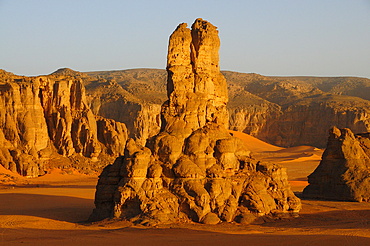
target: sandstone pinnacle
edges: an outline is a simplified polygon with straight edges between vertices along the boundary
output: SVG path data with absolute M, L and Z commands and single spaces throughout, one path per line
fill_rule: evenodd
M 143 147 L 132 139 L 127 142 L 124 156 L 117 158 L 113 164 L 106 167 L 100 176 L 97 187 L 95 199 L 96 206 L 89 220 L 99 220 L 107 218 L 121 219 L 147 225 L 153 225 L 162 223 L 185 222 L 192 221 L 209 224 L 215 224 L 221 221 L 247 223 L 259 217 L 271 217 L 297 213 L 301 207 L 300 201 L 290 189 L 285 169 L 273 163 L 263 163 L 252 158 L 250 152 L 241 140 L 232 136 L 227 129 L 228 118 L 226 108 L 228 99 L 226 81 L 219 69 L 219 58 L 218 51 L 220 45 L 217 28 L 208 22 L 198 18 L 189 30 L 186 24 L 180 24 L 169 38 L 167 69 L 168 75 L 167 88 L 168 100 L 163 104 L 161 114 L 163 124 L 160 133 L 155 136 Z
M 228 115 L 226 105 L 228 101 L 227 87 L 226 80 L 220 71 L 219 64 L 219 51 L 220 43 L 217 28 L 208 22 L 201 19 L 197 19 L 192 26 L 191 31 L 184 23 L 179 25 L 170 37 L 168 49 L 167 64 L 168 80 L 167 84 L 169 100 L 163 109 L 163 125 L 162 129 L 167 132 L 173 132 L 184 137 L 188 137 L 192 131 L 204 126 L 207 122 L 212 122 L 228 127 Z

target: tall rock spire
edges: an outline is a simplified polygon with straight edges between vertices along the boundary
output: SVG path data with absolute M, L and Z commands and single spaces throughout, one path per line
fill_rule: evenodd
M 299 212 L 301 204 L 290 189 L 285 170 L 278 165 L 259 162 L 250 157 L 250 152 L 241 140 L 230 135 L 227 129 L 227 116 L 226 105 L 228 100 L 226 81 L 219 69 L 218 49 L 220 44 L 216 27 L 204 20 L 197 18 L 190 31 L 185 24 L 180 24 L 171 36 L 169 41 L 167 69 L 168 73 L 168 99 L 162 107 L 163 126 L 161 132 L 150 141 L 146 147 L 138 146 L 132 139 L 127 142 L 125 154 L 104 170 L 98 182 L 95 202 L 96 208 L 91 216 L 91 220 L 98 220 L 106 218 L 117 218 L 130 220 L 135 223 L 148 224 L 194 221 L 209 224 L 215 224 L 221 221 L 251 222 L 257 217 L 280 213 Z
M 219 64 L 219 51 L 220 43 L 217 28 L 210 23 L 199 18 L 194 23 L 190 31 L 185 23 L 180 24 L 170 37 L 169 42 L 167 60 L 168 84 L 167 84 L 169 100 L 164 107 L 163 115 L 164 119 L 163 126 L 164 131 L 186 137 L 190 135 L 192 131 L 202 127 L 208 122 L 212 122 L 228 127 L 228 115 L 226 107 L 228 100 L 227 87 L 226 80 L 220 71 Z

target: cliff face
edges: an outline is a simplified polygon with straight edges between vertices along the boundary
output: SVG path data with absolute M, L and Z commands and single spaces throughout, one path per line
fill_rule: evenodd
M 94 161 L 98 161 L 100 155 L 106 155 L 117 156 L 123 153 L 127 132 L 125 125 L 100 117 L 96 118 L 87 105 L 84 86 L 79 78 L 61 75 L 54 75 L 30 78 L 18 76 L 3 72 L 0 83 L 0 123 L 0 140 L 2 148 L 0 159 L 2 165 L 11 170 L 16 171 L 23 175 L 34 177 L 44 173 L 44 165 L 48 163 L 48 159 L 56 152 L 62 156 L 69 157 L 76 155 L 80 155 Z M 117 143 L 116 137 L 121 141 Z
M 4 76 L 0 85 L 0 141 L 1 151 L 0 160 L 2 165 L 6 168 L 27 176 L 36 176 L 42 173 L 43 163 L 38 161 L 39 153 L 47 152 L 49 146 L 48 129 L 43 113 L 43 109 L 38 96 L 39 92 L 39 84 L 32 84 L 22 78 L 15 78 L 16 82 L 4 82 L 10 80 L 9 76 Z
M 81 80 L 71 80 L 62 78 L 62 80 L 51 80 L 47 78 L 37 78 L 40 84 L 38 97 L 41 102 L 49 132 L 50 139 L 60 154 L 67 156 L 80 152 L 83 156 L 95 158 L 100 155 L 101 149 L 97 139 L 97 128 L 95 116 L 87 105 L 84 93 L 84 87 Z
M 282 108 L 278 104 L 272 103 L 252 94 L 239 85 L 229 81 L 228 87 L 230 99 L 228 106 L 229 116 L 229 129 L 248 133 L 249 134 L 265 140 L 269 138 L 269 135 L 273 130 L 274 123 L 283 115 Z
M 340 129 L 333 127 L 330 131 L 326 150 L 323 154 L 321 162 L 314 172 L 308 176 L 309 185 L 304 189 L 303 194 L 305 197 L 312 198 L 357 201 L 370 201 L 370 133 L 354 135 L 348 128 Z
M 228 99 L 226 80 L 219 71 L 218 60 L 219 39 L 217 28 L 205 20 L 197 19 L 190 30 L 184 24 L 180 24 L 170 37 L 167 57 L 168 87 L 168 100 L 163 104 L 161 113 L 162 125 L 160 133 L 153 137 L 146 147 L 140 146 L 131 138 L 127 143 L 124 156 L 117 158 L 115 162 L 104 169 L 98 182 L 95 200 L 96 207 L 91 216 L 90 220 L 99 220 L 107 218 L 125 219 L 138 223 L 150 225 L 165 223 L 194 221 L 209 224 L 215 224 L 221 221 L 249 223 L 261 216 L 296 213 L 300 210 L 301 202 L 290 189 L 285 170 L 278 165 L 259 162 L 250 157 L 250 152 L 240 140 L 230 135 L 227 129 L 228 117 L 226 106 Z
M 271 143 L 281 146 L 314 145 L 312 146 L 325 147 L 326 135 L 326 131 L 333 126 L 343 127 L 347 127 L 358 133 L 365 132 L 370 130 L 370 101 L 359 98 L 347 96 L 330 94 L 323 92 L 309 84 L 299 81 L 287 81 L 276 79 L 249 82 L 245 87 L 245 89 L 271 102 L 278 104 L 281 108 L 281 113 L 278 117 L 271 119 L 269 128 L 265 128 L 262 132 L 268 133 L 262 136 L 256 135 L 262 139 Z
M 267 134 L 262 139 L 280 146 L 292 146 L 305 145 L 309 144 L 313 146 L 321 147 L 325 147 L 326 135 L 327 130 L 336 125 L 339 127 L 347 127 L 358 133 L 365 132 L 370 130 L 370 103 L 364 100 L 357 98 L 352 98 L 348 97 L 344 100 L 339 97 L 331 95 L 325 96 L 320 96 L 312 98 L 306 98 L 284 108 L 280 117 L 271 122 L 271 127 L 267 130 Z

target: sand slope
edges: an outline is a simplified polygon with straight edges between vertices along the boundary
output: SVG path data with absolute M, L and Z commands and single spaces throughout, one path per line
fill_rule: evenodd
M 241 132 L 235 131 L 230 130 L 229 132 L 234 136 L 241 139 L 245 144 L 248 148 L 250 150 L 254 153 L 256 153 L 268 151 L 275 151 L 282 150 L 285 148 L 275 146 L 267 143 L 256 138 L 252 136 Z
M 301 192 L 304 187 L 308 185 L 307 176 L 312 173 L 319 163 L 323 152 L 323 150 L 310 146 L 300 146 L 288 148 L 284 148 L 271 145 L 247 134 L 239 132 L 230 131 L 234 136 L 240 138 L 252 152 L 254 157 L 259 160 L 270 162 L 277 163 L 288 169 L 287 172 L 293 191 Z

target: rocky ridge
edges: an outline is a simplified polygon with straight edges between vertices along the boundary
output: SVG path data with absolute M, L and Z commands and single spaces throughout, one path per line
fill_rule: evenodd
M 115 162 L 104 169 L 98 181 L 95 199 L 96 206 L 89 220 L 99 220 L 110 218 L 129 220 L 135 223 L 150 225 L 161 223 L 186 222 L 193 221 L 208 224 L 215 224 L 223 221 L 232 222 L 249 223 L 260 217 L 264 217 L 295 214 L 301 209 L 300 200 L 291 192 L 285 169 L 277 165 L 269 163 L 262 163 L 252 158 L 250 152 L 240 140 L 230 135 L 227 129 L 228 123 L 227 103 L 228 97 L 226 80 L 219 70 L 218 50 L 219 46 L 218 32 L 215 26 L 201 19 L 197 19 L 189 30 L 186 24 L 180 24 L 170 37 L 168 49 L 167 64 L 168 79 L 167 88 L 168 99 L 162 106 L 161 114 L 162 122 L 160 133 L 151 138 L 146 147 L 140 145 L 131 138 L 127 143 L 124 156 L 117 158 Z
M 310 145 L 320 147 L 324 147 L 326 142 L 326 131 L 333 126 L 346 127 L 357 133 L 370 131 L 370 123 L 370 101 L 360 98 L 342 95 L 338 95 L 324 92 L 313 86 L 302 81 L 290 80 L 268 79 L 266 78 L 262 80 L 255 80 L 245 85 L 245 89 L 254 94 L 264 99 L 277 104 L 281 107 L 281 114 L 270 122 L 270 127 L 263 129 L 264 135 L 261 139 L 279 146 L 287 146 Z
M 85 95 L 85 89 L 81 79 L 70 74 L 66 75 L 55 74 L 47 76 L 31 77 L 17 76 L 0 70 L 1 79 L 0 86 L 0 162 L 5 168 L 29 177 L 34 177 L 44 174 L 44 171 L 54 165 L 60 160 L 62 167 L 78 168 L 87 171 L 99 170 L 106 165 L 109 160 L 123 154 L 127 135 L 127 130 L 124 124 L 113 120 L 94 115 L 87 103 Z
M 341 129 L 334 127 L 330 129 L 327 147 L 323 154 L 321 162 L 314 172 L 308 176 L 309 185 L 304 189 L 303 193 L 304 197 L 317 199 L 344 200 L 361 202 L 362 201 L 370 202 L 370 133 L 354 134 L 350 129 L 346 128 Z
M 229 102 L 227 106 L 229 117 L 229 127 L 233 130 L 242 131 L 272 144 L 286 147 L 301 145 L 308 145 L 325 148 L 327 129 L 335 125 L 341 128 L 347 127 L 356 133 L 370 131 L 369 117 L 370 113 L 370 102 L 364 93 L 358 93 L 362 84 L 365 92 L 370 80 L 363 78 L 348 78 L 344 77 L 332 78 L 300 77 L 268 77 L 256 74 L 251 74 L 222 71 L 227 81 Z M 112 81 L 125 90 L 126 105 L 132 102 L 127 95 L 135 98 L 136 107 L 128 112 L 122 113 L 118 116 L 109 114 L 109 109 L 118 113 L 121 109 L 113 103 L 116 99 L 110 98 L 109 107 L 103 107 L 96 113 L 125 123 L 130 131 L 134 132 L 133 125 L 138 126 L 140 130 L 134 134 L 141 137 L 143 143 L 145 138 L 153 136 L 159 132 L 160 126 L 158 119 L 160 115 L 160 106 L 166 99 L 166 71 L 159 69 L 133 69 L 118 71 L 96 72 L 86 73 L 92 77 L 106 79 L 105 86 Z M 87 87 L 87 94 L 102 105 L 106 104 L 106 98 L 95 96 L 96 92 L 90 89 L 97 83 L 93 81 Z M 134 120 L 123 117 L 129 113 L 138 117 Z M 99 90 L 105 91 L 102 82 Z M 330 82 L 331 87 L 324 87 Z

